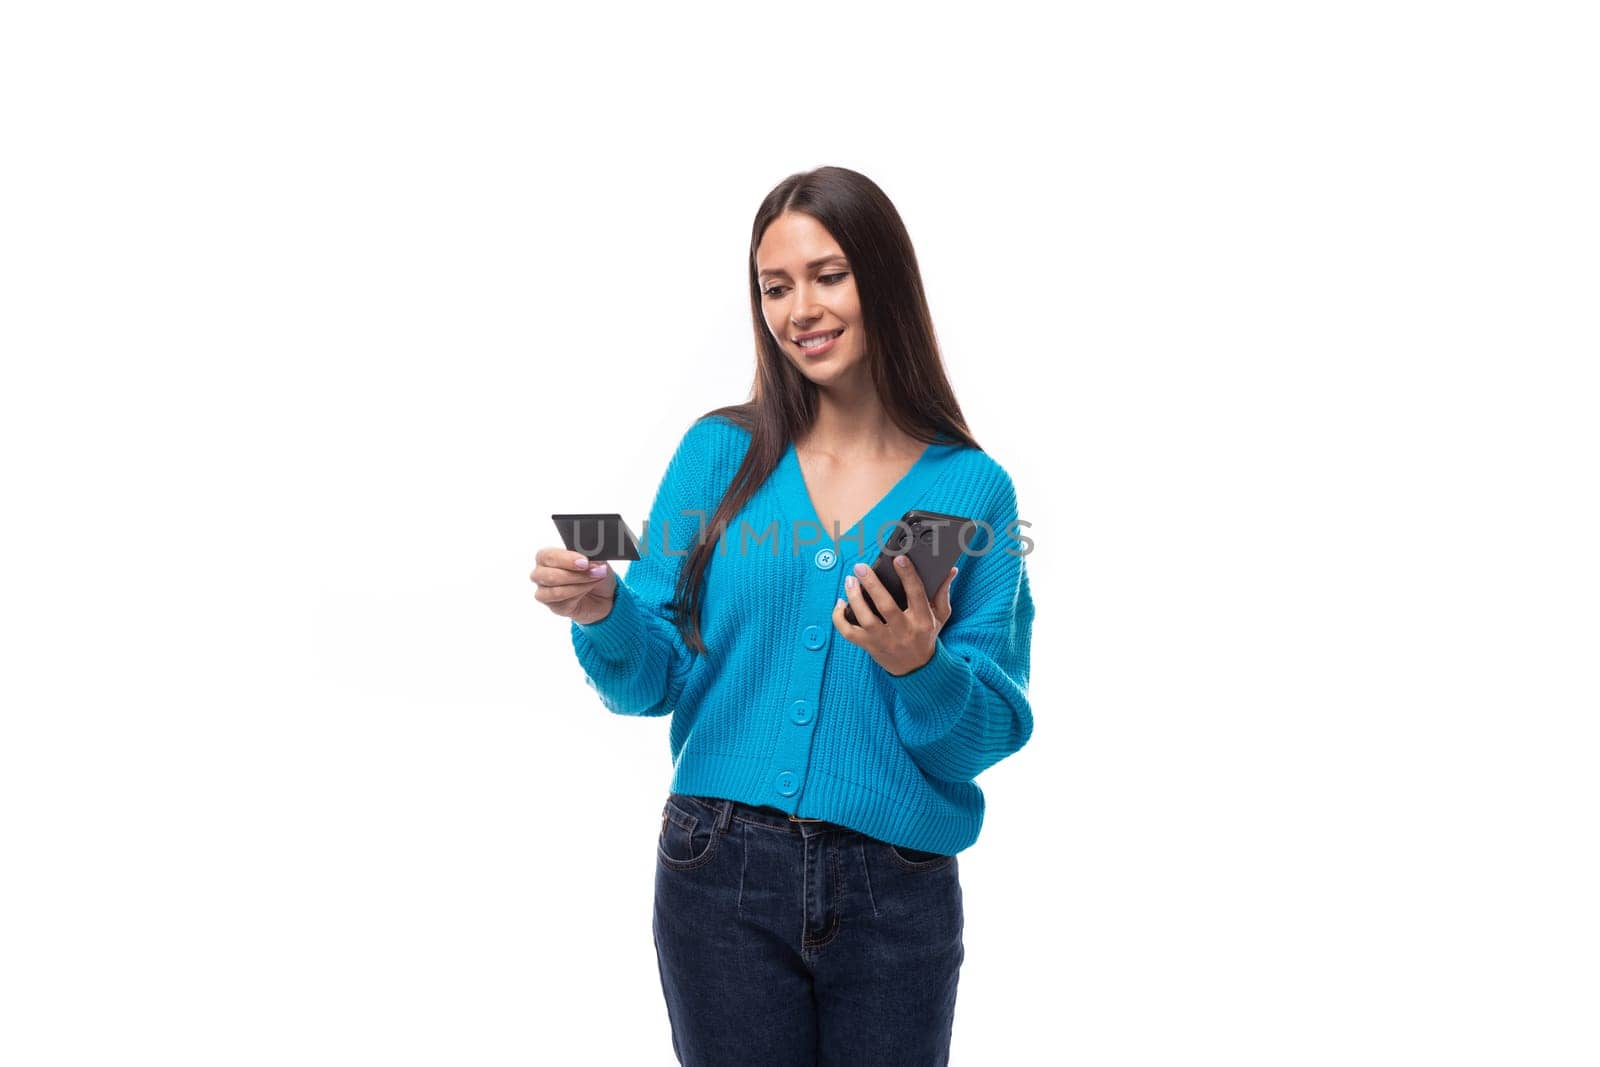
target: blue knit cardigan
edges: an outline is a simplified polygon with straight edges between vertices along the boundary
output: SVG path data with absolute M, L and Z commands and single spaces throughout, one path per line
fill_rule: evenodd
M 1030 547 L 1009 475 L 987 453 L 944 438 L 934 443 L 872 509 L 836 543 L 817 517 L 793 445 L 722 536 L 706 570 L 701 619 L 705 654 L 689 650 L 667 608 L 689 549 L 703 536 L 750 443 L 749 433 L 721 416 L 699 418 L 684 434 L 662 478 L 641 539 L 641 556 L 619 577 L 610 614 L 594 624 L 571 623 L 572 644 L 587 681 L 610 711 L 623 715 L 672 716 L 668 741 L 675 768 L 671 790 L 776 807 L 800 817 L 824 819 L 906 848 L 952 854 L 975 843 L 984 817 L 984 797 L 973 778 L 1027 743 L 1034 723 L 1027 693 L 1033 608 L 1025 560 Z M 928 663 L 902 676 L 891 675 L 865 651 L 836 632 L 831 616 L 855 562 L 873 563 L 903 513 L 912 507 L 982 520 L 951 588 L 952 611 Z

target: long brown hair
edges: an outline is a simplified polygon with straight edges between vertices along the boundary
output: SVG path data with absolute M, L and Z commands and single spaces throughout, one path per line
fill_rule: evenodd
M 750 433 L 750 446 L 728 489 L 681 570 L 672 609 L 687 646 L 698 653 L 706 652 L 699 626 L 704 574 L 721 533 L 771 474 L 791 441 L 803 436 L 813 424 L 818 410 L 818 388 L 795 367 L 766 326 L 755 253 L 769 225 L 786 212 L 802 212 L 817 220 L 838 243 L 853 271 L 863 314 L 865 354 L 877 394 L 891 420 L 906 433 L 927 444 L 939 438 L 977 448 L 946 376 L 912 243 L 897 210 L 880 188 L 863 174 L 842 167 L 826 166 L 788 176 L 763 199 L 752 224 L 748 271 L 757 370 L 748 402 L 712 409 L 700 418 L 721 416 Z

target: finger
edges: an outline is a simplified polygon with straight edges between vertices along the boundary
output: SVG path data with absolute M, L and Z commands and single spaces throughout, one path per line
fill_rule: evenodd
M 907 595 L 907 613 L 913 613 L 918 619 L 933 611 L 920 575 L 908 557 L 900 556 L 895 559 L 894 565 Z
M 586 571 L 598 561 L 592 561 L 579 552 L 561 547 L 544 547 L 536 553 L 536 565 L 572 571 Z
M 538 602 L 548 604 L 560 604 L 570 601 L 580 600 L 592 592 L 594 587 L 592 583 L 581 583 L 569 585 L 541 585 L 536 588 L 535 597 Z
M 938 591 L 936 602 L 936 615 L 941 627 L 947 622 L 953 612 L 952 604 L 950 599 L 954 580 L 959 568 L 953 567 Z
M 860 633 L 860 627 L 849 622 L 845 615 L 846 609 L 851 606 L 847 600 L 840 599 L 836 603 L 832 618 L 835 628 L 845 639 L 855 644 L 859 644 L 858 634 Z
M 530 575 L 530 579 L 538 586 L 577 586 L 585 588 L 591 587 L 596 581 L 603 580 L 610 571 L 609 565 L 602 563 L 592 564 L 587 571 L 577 572 L 555 567 L 539 566 Z
M 856 585 L 883 616 L 884 622 L 879 625 L 892 623 L 896 614 L 901 610 L 893 597 L 872 569 L 859 563 L 855 569 Z M 858 617 L 861 609 L 857 609 Z
M 560 604 L 581 599 L 587 593 L 587 589 L 574 587 L 540 586 L 535 590 L 535 599 L 539 602 L 549 605 L 554 604 Z
M 599 577 L 574 577 L 570 580 L 560 576 L 555 582 L 534 582 L 533 596 L 541 603 L 560 603 L 567 600 L 580 600 L 601 587 L 599 583 L 606 580 Z
M 847 576 L 845 593 L 853 610 L 857 626 L 863 630 L 869 630 L 885 625 L 873 611 L 865 594 L 858 576 Z M 853 577 L 858 580 L 852 581 Z

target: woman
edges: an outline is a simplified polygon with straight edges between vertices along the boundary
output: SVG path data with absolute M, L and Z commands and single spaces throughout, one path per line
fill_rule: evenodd
M 659 485 L 640 553 L 624 579 L 564 548 L 541 549 L 533 575 L 538 599 L 569 620 L 578 661 L 607 709 L 624 715 L 672 715 L 669 739 L 676 772 L 661 816 L 652 930 L 677 1058 L 691 1065 L 930 1064 L 947 1062 L 962 949 L 963 909 L 956 854 L 977 839 L 985 803 L 973 777 L 1027 742 L 1033 726 L 1026 690 L 1033 609 L 1011 480 L 971 437 L 944 373 L 911 242 L 893 205 L 870 179 L 844 168 L 826 167 L 786 178 L 762 203 L 752 230 L 749 276 L 758 365 L 751 401 L 702 415 L 684 434 Z M 978 519 L 979 533 L 930 598 L 913 576 L 901 610 L 869 567 L 909 508 Z

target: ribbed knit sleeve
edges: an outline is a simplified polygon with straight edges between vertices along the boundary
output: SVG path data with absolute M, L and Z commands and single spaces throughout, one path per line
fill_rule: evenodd
M 959 572 L 952 587 L 952 615 L 939 634 L 933 657 L 924 665 L 902 676 L 889 675 L 895 694 L 893 718 L 903 746 L 926 774 L 940 779 L 964 783 L 1028 743 L 1034 723 L 1027 693 L 1034 609 L 1019 526 L 1012 525 L 1018 514 L 1015 490 L 1003 473 L 982 516 L 991 525 L 993 536 L 981 530 L 974 542 L 974 552 L 958 564 Z M 987 543 L 989 548 L 980 554 L 975 547 Z
M 673 712 L 696 658 L 674 625 L 668 604 L 674 597 L 679 573 L 714 503 L 704 499 L 708 467 L 706 438 L 714 429 L 703 419 L 684 434 L 662 477 L 643 532 L 640 559 L 629 562 L 627 574 L 617 576 L 615 601 L 607 616 L 594 624 L 571 624 L 572 643 L 588 684 L 597 691 L 605 707 L 620 715 L 663 716 Z

